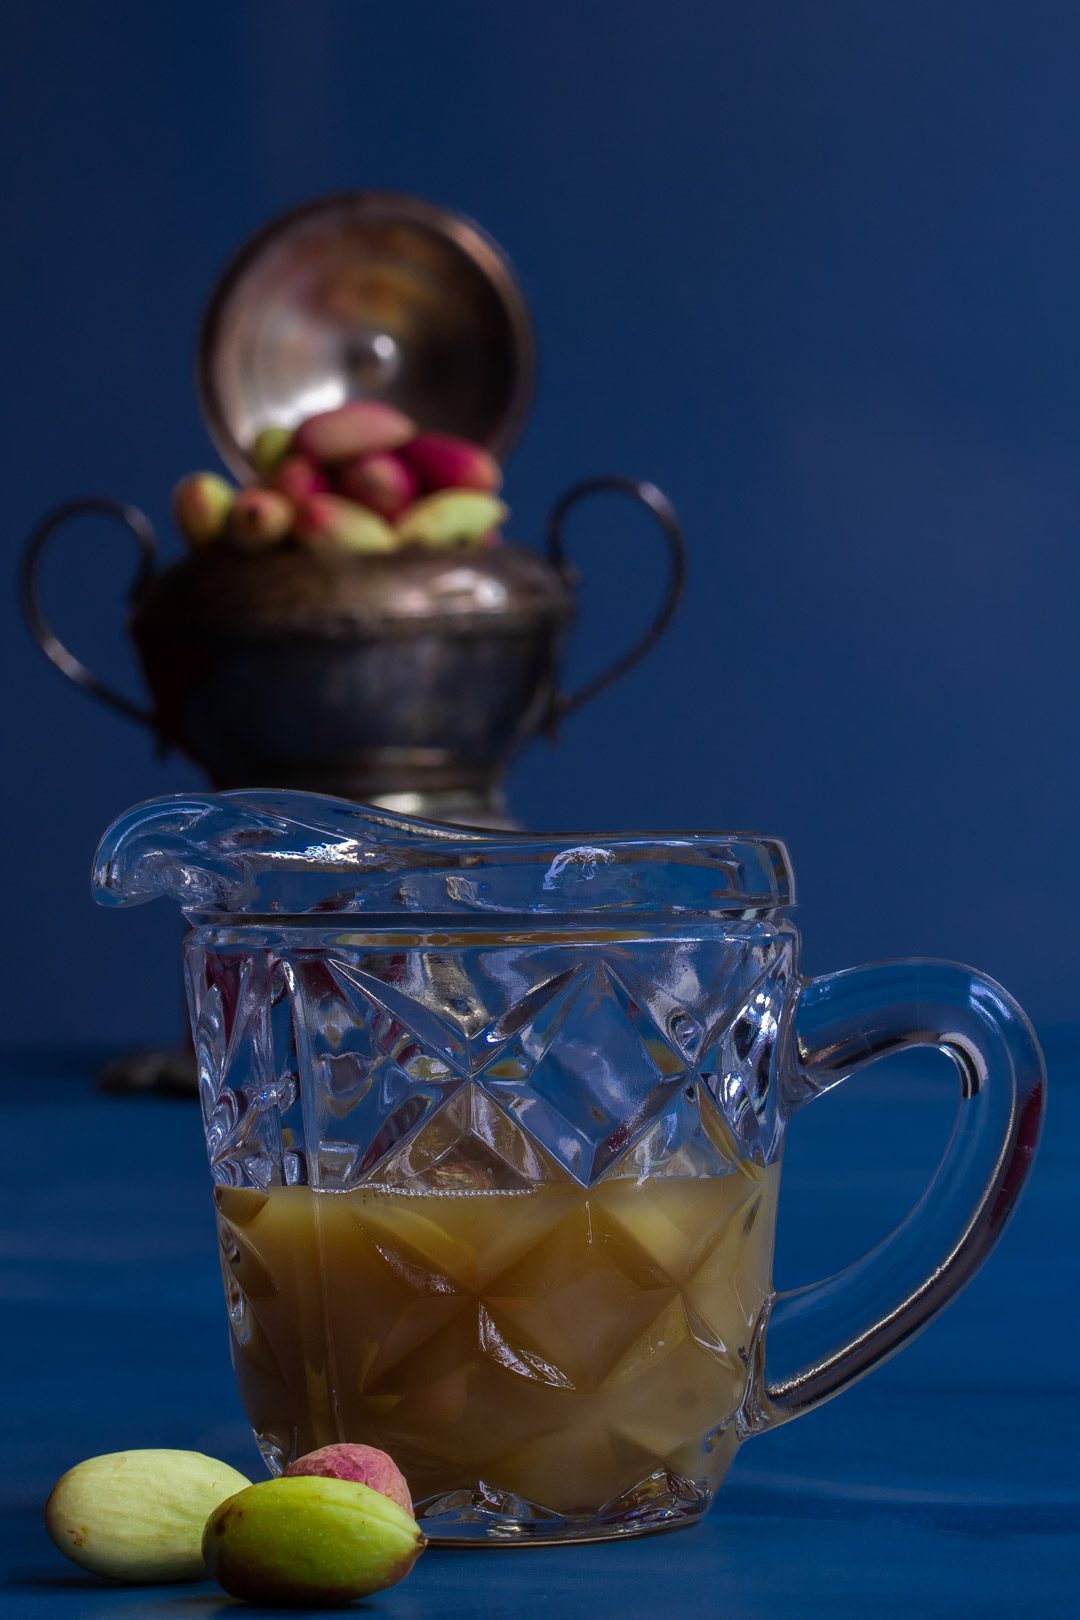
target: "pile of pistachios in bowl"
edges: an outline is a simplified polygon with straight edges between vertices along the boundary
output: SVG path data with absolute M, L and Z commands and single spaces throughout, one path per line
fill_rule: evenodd
M 131 1450 L 88 1459 L 66 1472 L 54 1487 L 45 1508 L 46 1528 L 57 1547 L 72 1561 L 92 1573 L 130 1584 L 150 1584 L 214 1578 L 230 1596 L 259 1605 L 339 1606 L 395 1585 L 409 1573 L 427 1543 L 415 1520 L 411 1495 L 405 1478 L 388 1454 L 363 1444 L 329 1444 L 294 1461 L 281 1477 L 253 1484 L 232 1467 L 195 1451 Z
M 390 554 L 411 545 L 434 549 L 496 543 L 509 510 L 497 495 L 503 478 L 497 461 L 482 447 L 451 435 L 419 431 L 415 423 L 389 403 L 359 399 L 309 417 L 293 429 L 271 424 L 259 432 L 249 452 L 260 481 L 238 489 L 217 473 L 203 472 L 185 477 L 174 490 L 173 509 L 178 528 L 194 551 L 216 545 L 250 553 L 293 544 L 320 556 Z

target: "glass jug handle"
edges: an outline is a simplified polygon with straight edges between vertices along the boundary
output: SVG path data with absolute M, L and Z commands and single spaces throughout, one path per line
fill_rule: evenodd
M 652 648 L 665 632 L 682 596 L 686 570 L 686 543 L 679 520 L 668 498 L 652 483 L 619 476 L 606 476 L 587 480 L 571 487 L 557 501 L 548 519 L 547 542 L 549 560 L 570 586 L 574 577 L 566 558 L 562 537 L 563 524 L 572 507 L 589 495 L 608 492 L 623 493 L 644 504 L 655 517 L 667 543 L 669 567 L 664 595 L 648 628 L 636 642 L 607 668 L 571 693 L 556 693 L 552 698 L 548 716 L 548 726 L 553 736 L 564 717 L 587 702 L 623 675 Z
M 156 572 L 157 541 L 151 522 L 138 508 L 107 498 L 87 497 L 70 501 L 54 509 L 43 518 L 29 538 L 21 562 L 20 585 L 22 612 L 31 634 L 47 658 L 71 681 L 128 718 L 141 722 L 156 731 L 158 727 L 155 714 L 114 690 L 99 679 L 75 656 L 53 631 L 44 614 L 39 597 L 37 575 L 39 562 L 45 546 L 55 531 L 70 519 L 86 514 L 97 514 L 112 518 L 127 528 L 134 537 L 139 549 L 139 564 L 129 594 L 131 600 L 135 600 Z
M 766 1330 L 766 1366 L 749 1427 L 764 1428 L 800 1415 L 839 1393 L 909 1341 L 970 1280 L 1000 1236 L 1031 1167 L 1044 1111 L 1046 1069 L 1033 1030 L 1017 1003 L 991 979 L 957 964 L 917 959 L 858 968 L 805 981 L 793 1015 L 796 1065 L 789 1111 L 832 1087 L 873 1059 L 910 1047 L 935 1047 L 954 1059 L 961 1098 L 952 1134 L 936 1174 L 918 1204 L 890 1237 L 837 1276 L 777 1297 Z

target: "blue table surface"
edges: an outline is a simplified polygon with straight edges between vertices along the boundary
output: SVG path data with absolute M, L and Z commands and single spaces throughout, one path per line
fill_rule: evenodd
M 1014 1615 L 1018 1604 L 1041 1617 L 1080 1613 L 1080 1510 L 1076 1188 L 1080 1185 L 1080 1029 L 1046 1039 L 1051 1109 L 1039 1159 L 1019 1212 L 980 1277 L 913 1346 L 835 1402 L 743 1447 L 712 1515 L 696 1528 L 614 1544 L 548 1549 L 429 1550 L 405 1584 L 359 1609 L 389 1617 L 557 1615 L 562 1620 L 700 1613 L 744 1620 L 781 1616 Z M 55 1476 L 86 1455 L 141 1445 L 200 1449 L 262 1477 L 232 1383 L 197 1108 L 184 1101 L 103 1097 L 93 1090 L 94 1053 L 9 1052 L 0 1069 L 6 1124 L 0 1199 L 0 1288 L 4 1305 L 0 1357 L 4 1444 L 0 1483 L 0 1614 L 98 1620 L 120 1615 L 185 1618 L 244 1613 L 211 1583 L 153 1588 L 122 1588 L 82 1574 L 55 1552 L 42 1527 L 41 1507 Z M 904 1211 L 940 1153 L 952 1115 L 955 1081 L 944 1058 L 919 1053 L 885 1061 L 809 1107 L 790 1127 L 777 1249 L 778 1287 L 824 1275 L 877 1241 Z

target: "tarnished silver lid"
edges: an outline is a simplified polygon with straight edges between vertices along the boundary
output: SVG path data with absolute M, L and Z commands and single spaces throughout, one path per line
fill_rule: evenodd
M 465 216 L 406 195 L 361 190 L 315 200 L 269 222 L 239 249 L 217 282 L 203 317 L 198 350 L 199 390 L 208 428 L 227 466 L 242 479 L 251 475 L 250 448 L 258 431 L 268 424 L 294 425 L 305 417 L 356 397 L 389 401 L 416 419 L 421 428 L 460 434 L 502 455 L 516 439 L 531 400 L 536 355 L 529 314 L 510 264 L 497 244 Z

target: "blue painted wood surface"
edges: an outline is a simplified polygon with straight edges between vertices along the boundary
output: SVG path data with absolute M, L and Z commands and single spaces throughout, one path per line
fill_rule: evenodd
M 529 1550 L 429 1551 L 406 1583 L 360 1611 L 399 1617 L 548 1615 L 559 1620 L 704 1615 L 743 1620 L 798 1616 L 1009 1616 L 1021 1606 L 1040 1620 L 1076 1613 L 1080 1563 L 1077 1193 L 1080 1188 L 1080 1035 L 1064 1033 L 1046 1042 L 1051 1077 L 1049 1123 L 1029 1190 L 998 1251 L 969 1290 L 914 1346 L 840 1400 L 743 1448 L 710 1519 L 691 1530 L 613 1545 Z M 64 1562 L 45 1536 L 40 1509 L 54 1477 L 85 1455 L 132 1446 L 187 1446 L 219 1455 L 258 1478 L 260 1466 L 233 1391 L 197 1109 L 183 1102 L 103 1098 L 92 1090 L 93 1053 L 18 1052 L 3 1062 L 4 1168 L 0 1183 L 0 1387 L 3 1465 L 0 1469 L 0 1614 L 46 1620 L 209 1616 L 239 1611 L 212 1585 L 127 1589 L 96 1581 Z M 791 1287 L 849 1260 L 894 1224 L 935 1162 L 951 1118 L 954 1083 L 944 1060 L 917 1055 L 882 1063 L 799 1115 L 790 1131 L 778 1240 L 777 1284 Z

